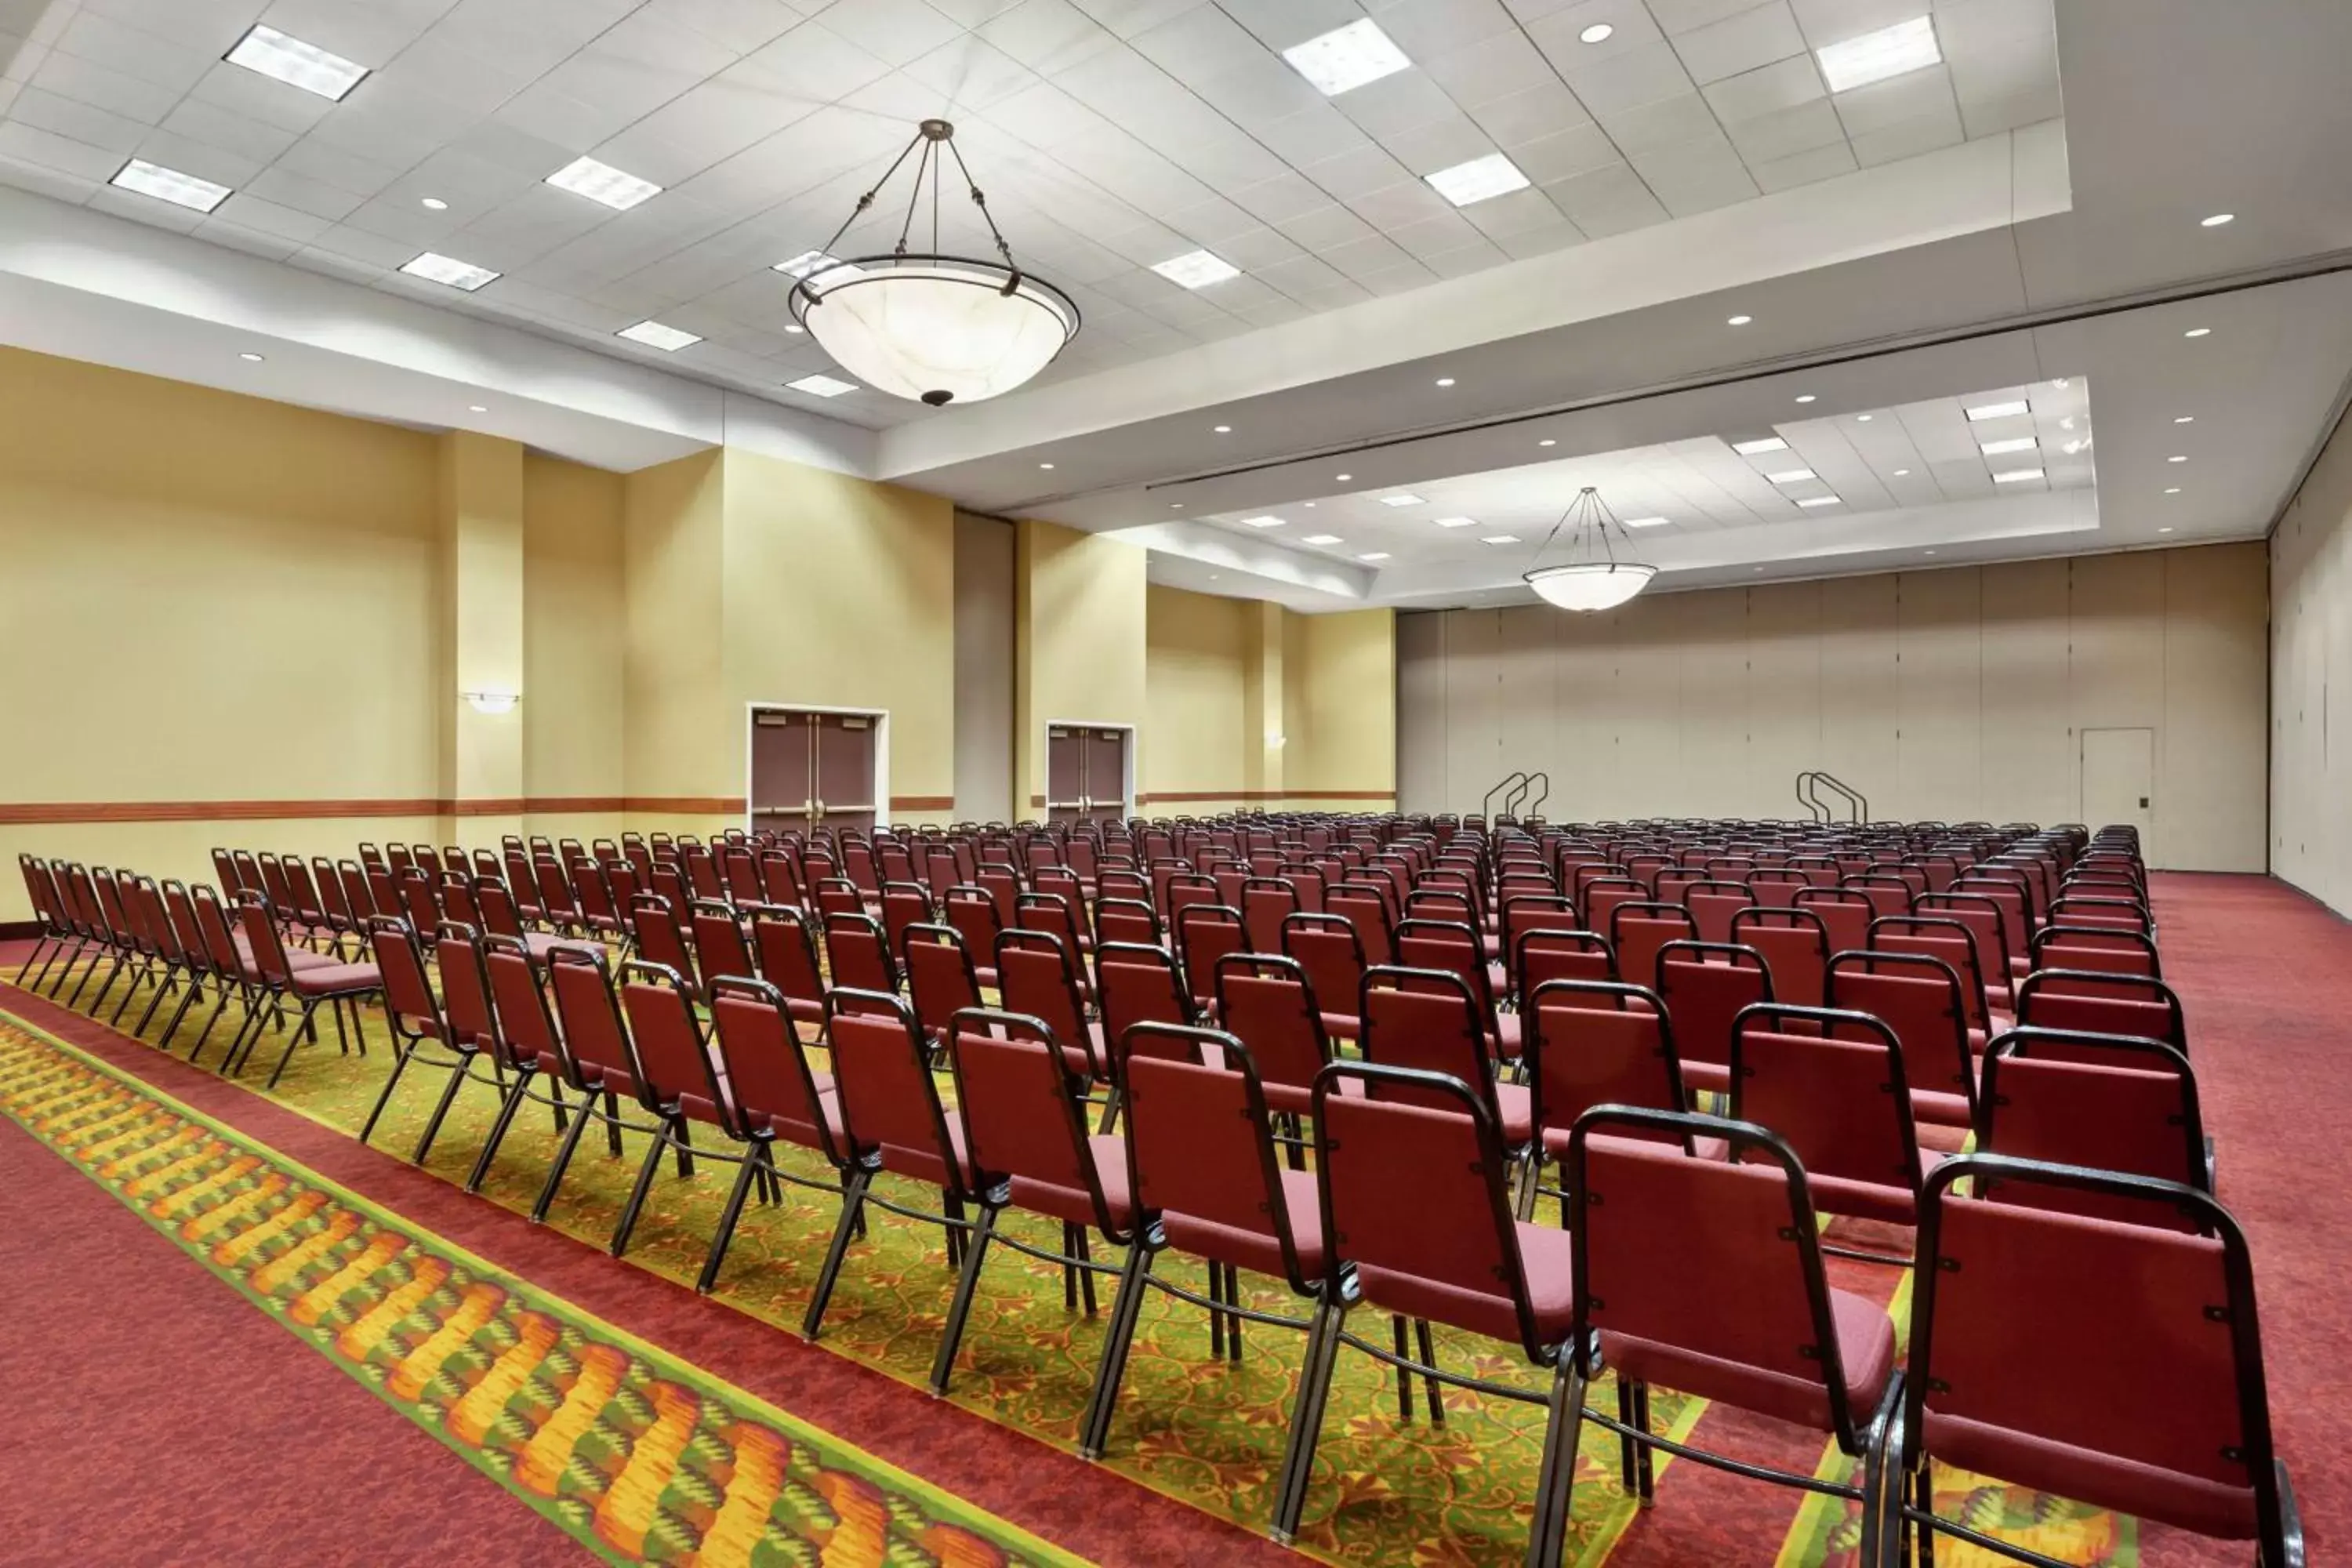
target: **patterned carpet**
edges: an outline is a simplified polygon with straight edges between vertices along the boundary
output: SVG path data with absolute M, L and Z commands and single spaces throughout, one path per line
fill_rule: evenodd
M 426 1348 L 451 1370 L 399 1384 L 440 1410 L 474 1378 L 534 1357 L 551 1371 L 511 1418 L 488 1423 L 461 1452 L 506 1479 L 524 1473 L 555 1489 L 523 1496 L 593 1532 L 600 1550 L 660 1562 L 691 1552 L 728 1506 L 727 1432 L 745 1429 L 689 1368 L 651 1364 L 642 1345 L 587 1360 L 592 1342 L 619 1346 L 612 1330 L 539 1327 L 528 1285 L 452 1258 L 420 1289 L 422 1259 L 389 1268 L 311 1338 L 331 1354 L 368 1314 L 387 1342 L 353 1344 L 365 1366 L 392 1365 Z M 1393 1381 L 1366 1357 L 1342 1355 L 1298 1548 L 1330 1563 L 1503 1563 L 1519 1560 L 1541 1437 L 1541 1409 L 1447 1390 L 1444 1425 L 1400 1420 Z M 1210 1514 L 1260 1531 L 1269 1515 L 1302 1336 L 1254 1324 L 1240 1363 L 1212 1361 L 1204 1313 L 1156 1293 L 1145 1306 L 1106 1466 Z M 1833 1568 L 1854 1562 L 1855 1532 L 1847 1505 L 1665 1461 L 1655 1510 L 1643 1516 L 1619 1486 L 1614 1438 L 1588 1427 L 1580 1454 L 1567 1561 L 1588 1564 L 1774 1562 L 1785 1568 Z M 1005 1250 L 991 1255 L 954 1380 L 956 1405 L 1070 1449 L 1100 1348 L 1101 1319 L 1065 1310 L 1059 1268 Z M 824 1346 L 912 1385 L 923 1383 L 953 1287 L 937 1228 L 873 1211 L 868 1238 L 854 1247 L 824 1324 Z M 796 1329 L 836 1212 L 831 1196 L 787 1185 L 783 1203 L 747 1210 L 718 1291 L 719 1300 L 762 1321 Z M 2139 1562 L 2133 1521 L 1952 1471 L 1937 1472 L 1944 1507 L 1979 1526 L 2087 1568 L 2132 1568 Z M 627 1262 L 688 1285 L 698 1270 L 732 1168 L 706 1161 L 685 1181 L 666 1164 L 631 1245 Z M 365 1059 L 324 1046 L 301 1047 L 271 1099 L 332 1128 L 357 1130 L 389 1060 L 379 1016 Z M 1660 1392 L 1652 1402 L 1659 1429 L 1751 1458 L 1832 1476 L 1847 1464 L 1819 1438 Z M 549 1223 L 594 1246 L 604 1244 L 637 1165 L 636 1140 L 614 1159 L 596 1134 L 583 1142 Z M 583 1417 L 579 1451 L 555 1473 L 521 1463 L 544 1402 L 593 1368 L 613 1380 L 605 1408 Z M 543 1109 L 517 1121 L 483 1190 L 489 1202 L 527 1212 L 557 1141 Z M 890 1561 L 998 1561 L 926 1547 L 924 1531 L 945 1527 L 1038 1559 L 1035 1542 L 1009 1545 L 944 1499 L 909 1490 Z M 426 1166 L 452 1183 L 465 1178 L 496 1105 L 486 1082 L 463 1089 Z M 1439 1331 L 1440 1363 L 1479 1375 L 1541 1386 L 1514 1348 Z M 442 1079 L 420 1069 L 404 1081 L 373 1140 L 386 1152 L 412 1149 Z M 601 1500 L 622 1487 L 639 1451 L 654 1437 L 671 1454 L 658 1509 L 639 1499 L 624 1523 Z M 1885 1267 L 1833 1262 L 1836 1282 L 1889 1303 L 1900 1327 L 1907 1321 L 1907 1276 Z M 840 1516 L 842 1504 L 812 1481 L 797 1515 L 780 1498 L 759 1540 L 772 1543 Z M 1243 1276 L 1245 1303 L 1266 1312 L 1297 1310 L 1281 1282 Z M 0 1058 L 56 1051 L 36 1035 L 0 1027 Z M 1043 1246 L 1059 1240 L 1055 1225 L 1013 1216 L 1007 1227 Z M 239 1173 L 240 1194 L 269 1180 L 266 1150 L 225 1156 L 261 1162 Z M 1951 1542 L 1938 1562 L 1966 1565 L 1996 1561 Z M 398 1227 L 397 1218 L 373 1211 L 355 1237 Z M 1172 1259 L 1167 1270 L 1197 1289 L 1205 1274 Z M 756 1419 L 782 1433 L 790 1418 L 761 1410 Z M 1614 1405 L 1605 1381 L 1591 1395 L 1597 1408 Z M 924 1194 L 877 1186 L 919 1207 Z M 677 1387 L 667 1405 L 644 1389 Z M 790 1433 L 822 1460 L 814 1437 Z

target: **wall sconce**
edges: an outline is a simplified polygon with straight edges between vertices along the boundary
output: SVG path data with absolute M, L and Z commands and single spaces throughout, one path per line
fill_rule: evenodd
M 1286 746 L 1286 738 L 1284 734 L 1277 732 L 1269 732 L 1265 738 L 1265 742 L 1268 747 L 1277 749 Z
M 512 711 L 520 700 L 520 694 L 513 691 L 488 689 L 465 691 L 460 693 L 476 711 L 484 714 L 505 714 Z

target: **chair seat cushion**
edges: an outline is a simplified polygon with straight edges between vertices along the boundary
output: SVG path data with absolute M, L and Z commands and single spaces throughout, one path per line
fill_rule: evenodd
M 1280 1279 L 1286 1276 L 1280 1245 L 1270 1224 L 1263 1230 L 1244 1228 L 1171 1211 L 1162 1215 L 1164 1229 L 1171 1245 L 1176 1249 Z M 1277 1194 L 1287 1217 L 1301 1273 L 1310 1282 L 1321 1277 L 1325 1265 L 1318 1183 L 1313 1172 L 1281 1169 Z
M 1968 1098 L 1959 1092 L 1924 1089 L 1914 1086 L 1910 1091 L 1913 1116 L 1916 1121 L 1939 1126 L 1966 1128 L 1971 1126 L 1973 1121 Z
M 1926 1412 L 1927 1451 L 1938 1460 L 2000 1479 L 2207 1535 L 2237 1540 L 2250 1539 L 2256 1531 L 2256 1503 L 2252 1489 L 2179 1472 L 1958 1416 L 1938 1414 L 1931 1407 Z
M 1319 1014 L 1321 1028 L 1328 1037 L 1352 1040 L 1360 1038 L 1361 1030 L 1360 1017 L 1356 1014 L 1324 1011 Z
M 1679 1064 L 1681 1078 L 1686 1089 L 1727 1094 L 1731 1086 L 1728 1064 L 1700 1061 L 1685 1058 Z
M 1623 1377 L 1696 1395 L 1824 1431 L 1832 1428 L 1828 1392 L 1823 1383 L 1604 1330 L 1601 1337 L 1604 1363 Z M 1857 1427 L 1864 1425 L 1882 1396 L 1895 1363 L 1895 1327 L 1885 1310 L 1867 1299 L 1832 1288 L 1830 1298 L 1847 1402 Z
M 1015 1207 L 1087 1226 L 1097 1225 L 1098 1217 L 1091 1198 L 1085 1189 L 1014 1174 L 1010 1183 L 1011 1203 Z M 1113 1226 L 1124 1230 L 1131 1226 L 1132 1212 L 1125 1138 L 1116 1135 L 1095 1135 L 1087 1139 L 1095 1172 Z
M 295 994 L 308 997 L 339 995 L 374 991 L 382 987 L 382 978 L 377 966 L 372 963 L 341 963 L 300 969 L 292 973 L 291 983 Z
M 1471 1289 L 1457 1283 L 1360 1265 L 1359 1277 L 1366 1301 L 1383 1310 L 1412 1316 L 1517 1344 L 1521 1335 L 1512 1299 L 1500 1289 Z M 1569 1232 L 1553 1227 L 1519 1222 L 1515 1224 L 1522 1267 L 1539 1338 L 1554 1344 L 1566 1337 L 1572 1320 L 1572 1249 Z

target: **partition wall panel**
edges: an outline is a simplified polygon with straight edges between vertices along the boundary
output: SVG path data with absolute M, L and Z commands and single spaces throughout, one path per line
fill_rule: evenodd
M 2271 590 L 2274 627 L 2271 649 L 2272 855 L 2277 874 L 2343 912 L 2352 915 L 2352 417 L 2336 429 L 2271 537 Z
M 2081 815 L 2083 730 L 2146 727 L 2151 733 L 2149 852 L 2161 864 L 2185 868 L 2263 868 L 2265 564 L 2260 544 L 2239 544 L 1643 596 L 1619 611 L 1584 617 L 1540 606 L 1404 614 L 1397 622 L 1399 774 L 1406 810 L 1476 812 L 1486 791 L 1514 769 L 1551 773 L 1550 817 L 1801 815 L 1791 786 L 1800 769 L 1824 768 L 1864 793 L 1876 816 L 2068 821 Z

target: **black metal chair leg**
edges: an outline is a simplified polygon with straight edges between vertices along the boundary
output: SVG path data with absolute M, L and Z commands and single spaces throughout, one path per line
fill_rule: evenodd
M 1560 1568 L 1564 1553 L 1566 1525 L 1570 1516 L 1576 1456 L 1578 1452 L 1586 1384 L 1576 1354 L 1565 1347 L 1559 1353 L 1549 1405 L 1544 1450 L 1539 1466 L 1534 1512 L 1525 1563 L 1527 1568 Z
M 296 1047 L 304 1037 L 304 1028 L 299 1027 L 289 1033 L 286 1047 L 265 1086 L 266 1089 L 274 1089 L 289 1062 Z M 314 1016 L 318 1003 L 314 1000 L 305 1004 L 302 1013 L 302 1024 L 312 1029 L 311 1038 L 315 1039 Z M 443 1103 L 446 1110 L 446 1096 Z
M 817 1337 L 823 1318 L 838 1279 L 854 1227 L 862 1211 L 864 1196 L 871 1180 L 871 1173 L 863 1169 L 853 1172 L 845 1184 L 842 1211 L 803 1325 L 803 1337 L 813 1341 Z
M 1276 1542 L 1286 1545 L 1294 1542 L 1304 1506 L 1346 1310 L 1326 1303 L 1319 1305 L 1309 1332 L 1309 1341 L 1286 1445 L 1271 1533 Z
M 605 1089 L 603 1096 L 609 1153 L 617 1158 L 625 1152 L 619 1120 L 617 1098 L 614 1091 Z
M 1129 1249 L 1088 1405 L 1081 1422 L 1079 1452 L 1084 1458 L 1099 1459 L 1105 1450 L 1118 1395 L 1152 1261 L 1152 1254 L 1139 1236 Z
M 715 1285 L 728 1246 L 755 1180 L 760 1176 L 766 1153 L 766 1144 L 755 1144 L 747 1148 L 719 1221 L 696 1287 L 698 1293 L 708 1294 Z
M 457 1068 L 452 1071 L 421 1136 L 412 1162 L 421 1166 L 457 1093 L 469 1078 L 473 1055 L 469 1052 L 460 1052 Z
M 681 1115 L 674 1123 L 675 1142 L 677 1174 L 683 1179 L 691 1179 L 694 1170 L 688 1121 Z
M 1090 1318 L 1097 1314 L 1094 1270 L 1088 1267 L 1076 1269 L 1085 1314 Z M 1090 1243 L 1087 1227 L 1081 1225 L 1074 1227 L 1076 1246 L 1075 1254 L 1082 1263 L 1090 1262 Z
M 1065 1311 L 1075 1311 L 1077 1305 L 1077 1276 L 1080 1272 L 1073 1263 L 1066 1261 L 1061 1265 L 1065 1288 Z M 1066 1258 L 1075 1256 L 1076 1227 L 1073 1223 L 1066 1220 L 1062 1227 L 1062 1247 Z
M 1217 1263 L 1212 1261 L 1207 1265 L 1209 1298 L 1213 1305 L 1210 1310 L 1210 1321 L 1213 1359 L 1222 1361 L 1224 1355 L 1224 1327 L 1225 1316 L 1214 1304 L 1223 1303 L 1223 1273 Z
M 1429 1419 L 1433 1426 L 1443 1426 L 1444 1422 L 1441 1383 L 1434 1376 L 1424 1374 L 1424 1395 Z M 1415 1328 L 1420 1359 L 1425 1366 L 1434 1367 L 1436 1360 L 1431 1324 L 1427 1320 L 1415 1319 Z
M 564 1136 L 530 1213 L 530 1218 L 532 1224 L 543 1223 L 583 1134 L 594 1118 L 597 1093 L 592 1089 L 584 1094 L 583 1101 L 573 1116 L 571 1129 Z
M 359 1141 L 364 1144 L 368 1142 L 374 1127 L 394 1090 L 408 1064 L 413 1047 L 396 1043 L 394 1067 L 359 1134 Z M 203 1045 L 200 1038 L 198 1048 Z
M 1412 1375 L 1409 1369 L 1401 1364 L 1395 1368 L 1400 1425 L 1409 1425 L 1413 1421 Z M 1392 1314 L 1391 1319 L 1395 1353 L 1401 1363 L 1409 1353 L 1406 1320 L 1402 1314 Z
M 1227 1329 L 1227 1354 L 1232 1362 L 1238 1363 L 1242 1358 L 1244 1320 L 1235 1312 L 1230 1315 Z M 1224 1298 L 1229 1307 L 1240 1307 L 1242 1300 L 1237 1268 L 1228 1262 L 1223 1266 L 1224 1280 Z
M 478 1194 L 499 1146 L 520 1110 L 533 1075 L 530 1068 L 520 1072 L 516 1080 L 504 1096 L 498 1114 L 465 1184 L 468 1194 Z M 559 1088 L 554 1092 L 559 1101 L 561 1092 Z
M 945 1395 L 954 1360 L 968 1318 L 977 1283 L 1001 1210 L 983 1200 L 980 1215 L 969 1236 L 954 1298 L 930 1374 L 929 1386 L 934 1395 Z
M 1654 1505 L 1654 1453 L 1649 1444 L 1635 1444 L 1638 1491 L 1641 1506 L 1646 1509 Z M 1648 1384 L 1636 1383 L 1633 1389 L 1632 1424 L 1646 1434 L 1652 1432 Z
M 623 1256 L 631 1234 L 645 1203 L 668 1142 L 669 1128 L 666 1125 L 662 1132 L 655 1135 L 642 1162 L 631 1195 L 621 1215 L 609 1247 L 610 1254 L 616 1258 Z

